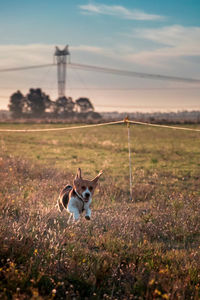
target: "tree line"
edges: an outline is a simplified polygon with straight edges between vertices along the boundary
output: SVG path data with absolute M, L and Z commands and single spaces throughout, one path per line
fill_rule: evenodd
M 61 118 L 77 116 L 86 117 L 90 114 L 90 116 L 95 118 L 102 117 L 98 113 L 94 112 L 94 108 L 91 102 L 88 98 L 80 98 L 74 101 L 71 97 L 61 97 L 54 101 L 52 101 L 48 95 L 43 92 L 41 88 L 31 88 L 27 94 L 28 95 L 23 95 L 19 90 L 12 94 L 10 97 L 9 105 L 8 106 L 13 118 L 30 117 L 36 118 L 47 117 L 45 116 L 52 117 L 56 117 Z

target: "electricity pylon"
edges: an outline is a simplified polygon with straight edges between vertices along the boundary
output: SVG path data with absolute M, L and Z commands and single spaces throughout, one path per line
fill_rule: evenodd
M 68 46 L 67 44 L 63 50 L 60 50 L 56 45 L 56 48 L 54 56 L 56 57 L 57 67 L 57 72 L 58 90 L 58 97 L 61 98 L 65 96 L 65 92 L 66 76 L 67 57 L 67 55 L 70 55 L 68 48 Z

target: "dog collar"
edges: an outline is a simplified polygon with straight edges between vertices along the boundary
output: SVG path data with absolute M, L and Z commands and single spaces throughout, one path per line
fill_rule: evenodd
M 82 205 L 82 213 L 84 210 L 84 206 L 85 202 L 82 196 L 74 189 L 75 190 L 73 190 L 75 194 L 76 194 L 78 198 L 82 203 L 83 207 Z
M 75 194 L 77 195 L 80 200 L 84 203 L 84 200 L 82 196 L 74 189 Z

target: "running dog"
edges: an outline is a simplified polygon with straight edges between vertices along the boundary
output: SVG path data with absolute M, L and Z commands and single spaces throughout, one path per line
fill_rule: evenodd
M 73 182 L 73 186 L 69 185 L 65 186 L 60 193 L 57 203 L 57 207 L 61 213 L 65 208 L 67 210 L 70 215 L 68 222 L 69 225 L 71 221 L 71 218 L 73 222 L 77 222 L 79 219 L 82 212 L 85 211 L 85 219 L 90 221 L 91 217 L 91 211 L 90 206 L 92 201 L 92 197 L 93 195 L 99 179 L 103 172 L 101 170 L 99 173 L 92 181 L 83 179 L 81 173 L 81 169 L 79 168 L 77 172 L 76 176 Z

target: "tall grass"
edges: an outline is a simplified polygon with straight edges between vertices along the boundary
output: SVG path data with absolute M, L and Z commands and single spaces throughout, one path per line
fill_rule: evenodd
M 34 139 L 20 137 L 14 140 L 9 135 L 1 137 L 2 153 L 0 163 L 1 198 L 0 207 L 0 293 L 1 299 L 200 299 L 200 213 L 199 176 L 198 169 L 193 170 L 193 162 L 198 160 L 197 141 L 192 145 L 184 146 L 170 137 L 171 144 L 159 151 L 163 138 L 154 132 L 157 143 L 154 150 L 150 141 L 146 142 L 142 156 L 139 150 L 143 146 L 140 141 L 134 146 L 135 156 L 140 156 L 134 162 L 134 185 L 133 189 L 134 201 L 130 203 L 127 185 L 128 175 L 123 173 L 123 159 L 120 155 L 127 154 L 125 144 L 117 147 L 118 140 L 106 138 L 106 143 L 100 137 L 97 144 L 90 144 L 93 155 L 97 160 L 92 166 L 92 175 L 98 169 L 100 156 L 114 149 L 121 160 L 112 165 L 108 164 L 93 201 L 92 220 L 87 222 L 83 217 L 78 224 L 67 225 L 67 213 L 60 214 L 55 207 L 57 197 L 61 188 L 73 180 L 72 166 L 76 170 L 76 164 L 68 167 L 54 166 L 55 158 L 46 163 L 50 155 L 42 138 L 37 146 Z M 84 140 L 74 141 L 80 143 L 80 153 L 77 149 L 75 161 L 86 155 L 83 145 L 87 142 L 87 135 Z M 19 147 L 14 154 L 13 147 L 14 142 L 24 143 L 29 151 L 26 155 L 21 153 Z M 40 159 L 35 158 L 32 147 L 42 147 Z M 181 161 L 186 167 L 176 168 Z M 61 142 L 61 137 L 57 138 L 58 150 Z M 122 174 L 117 173 L 121 162 Z M 63 152 L 58 152 L 57 156 L 62 158 Z M 89 161 L 85 160 L 85 169 L 89 165 Z M 149 157 L 148 163 L 140 160 Z M 110 129 L 110 135 L 114 134 L 115 129 Z M 172 158 L 168 156 L 169 152 L 173 153 Z M 135 139 L 140 139 L 139 135 L 135 135 Z

